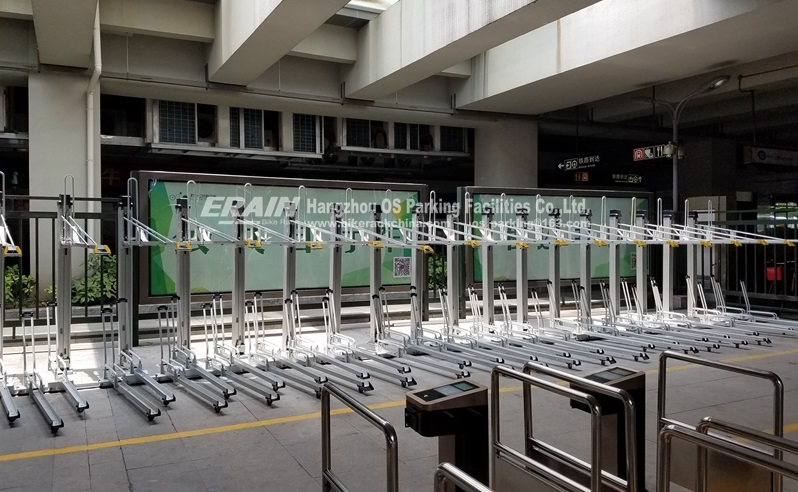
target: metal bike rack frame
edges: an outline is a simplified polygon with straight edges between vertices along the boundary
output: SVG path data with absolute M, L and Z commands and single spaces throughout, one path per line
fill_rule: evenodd
M 398 492 L 399 488 L 398 481 L 398 443 L 395 429 L 391 424 L 358 401 L 350 396 L 333 384 L 327 383 L 322 386 L 321 393 L 321 411 L 323 491 L 349 492 L 349 490 L 334 473 L 331 468 L 332 460 L 331 431 L 331 404 L 330 400 L 331 394 L 384 433 L 386 441 L 386 470 L 387 492 Z

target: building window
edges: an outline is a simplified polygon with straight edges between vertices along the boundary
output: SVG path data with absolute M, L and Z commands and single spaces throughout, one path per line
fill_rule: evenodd
M 298 114 L 293 114 L 293 137 L 294 151 L 301 152 L 316 152 L 317 140 L 317 134 L 316 125 L 317 117 L 312 115 Z
M 208 144 L 216 144 L 216 106 L 211 105 L 197 104 L 197 138 L 199 143 Z
M 143 138 L 145 136 L 146 102 L 144 98 L 127 97 L 101 94 L 100 99 L 101 115 L 100 130 L 102 135 L 112 136 L 135 137 Z
M 465 152 L 466 151 L 465 142 L 465 128 L 441 126 L 440 129 L 440 147 L 442 151 Z
M 407 149 L 408 141 L 408 125 L 404 123 L 394 123 L 394 148 L 399 149 Z
M 394 123 L 394 148 L 398 149 L 432 151 L 434 148 L 432 133 L 432 127 L 428 125 Z
M 346 142 L 348 146 L 361 147 L 370 147 L 370 141 L 369 120 L 356 119 L 346 118 Z
M 5 119 L 5 127 L 0 130 L 12 133 L 27 133 L 29 129 L 28 87 L 7 87 L 5 91 L 5 106 L 6 110 Z
M 263 111 L 251 109 L 243 109 L 244 148 L 251 149 L 260 149 L 264 147 L 263 140 Z
M 159 136 L 161 142 L 185 144 L 192 144 L 196 143 L 196 104 L 161 100 L 159 103 Z
M 235 107 L 231 107 L 229 115 L 230 121 L 230 146 L 236 148 L 240 148 L 241 144 L 240 133 L 240 109 Z
M 346 130 L 346 145 L 354 147 L 379 148 L 388 148 L 388 141 L 385 129 L 386 125 L 381 121 L 374 121 L 358 119 L 346 119 L 345 132 Z
M 278 144 L 280 114 L 276 112 L 253 109 L 230 107 L 230 146 L 236 148 L 277 150 Z

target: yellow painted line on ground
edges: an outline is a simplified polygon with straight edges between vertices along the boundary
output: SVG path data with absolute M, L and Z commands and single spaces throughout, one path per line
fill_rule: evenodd
M 798 423 L 792 423 L 794 424 L 789 424 L 784 426 L 783 430 L 783 434 L 787 434 L 792 433 L 798 431 Z M 771 433 L 772 433 L 772 430 L 767 431 Z
M 302 414 L 228 425 L 178 432 L 168 433 L 60 448 L 54 448 L 0 455 L 0 462 L 4 462 L 34 458 L 59 455 L 140 444 L 150 443 L 216 434 L 237 431 L 320 418 L 320 412 Z M 771 358 L 798 354 L 798 349 L 736 357 L 720 360 L 723 362 L 732 363 Z M 405 400 L 399 400 L 367 405 L 370 409 L 375 410 L 398 407 L 405 405 Z M 693 363 L 668 367 L 669 372 L 701 367 Z M 500 387 L 500 393 L 505 393 L 521 391 L 521 386 Z M 354 412 L 348 408 L 340 408 L 331 410 L 331 415 L 340 415 Z M 798 423 L 785 425 L 784 430 L 785 434 L 798 431 Z M 646 374 L 658 373 L 658 368 L 646 370 Z M 557 384 L 565 384 L 561 381 Z
M 785 351 L 768 353 L 757 354 L 723 359 L 719 362 L 730 363 L 736 363 L 755 360 L 765 359 L 783 356 L 798 354 L 798 349 L 793 349 Z M 687 363 L 682 365 L 670 366 L 668 368 L 668 372 L 690 369 L 703 366 Z M 658 373 L 658 368 L 654 368 L 645 371 L 646 374 L 654 374 Z

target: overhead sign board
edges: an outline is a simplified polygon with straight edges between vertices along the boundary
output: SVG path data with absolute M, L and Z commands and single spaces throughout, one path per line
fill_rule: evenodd
M 641 184 L 643 181 L 643 176 L 636 174 L 612 173 L 612 178 L 615 183 L 622 184 Z
M 557 165 L 558 169 L 565 171 L 571 171 L 596 167 L 595 166 L 600 162 L 600 155 L 591 155 L 589 156 L 566 158 Z
M 744 152 L 745 163 L 750 164 L 765 164 L 798 167 L 798 151 L 792 150 L 777 149 L 757 147 L 745 147 Z
M 664 158 L 671 157 L 665 155 L 664 149 L 666 145 L 662 144 L 661 145 L 649 146 L 650 147 L 637 148 L 633 150 L 633 160 L 637 162 L 638 161 L 642 161 L 654 159 Z

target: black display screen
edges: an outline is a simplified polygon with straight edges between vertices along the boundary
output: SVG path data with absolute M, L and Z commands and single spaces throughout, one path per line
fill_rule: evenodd
M 463 382 L 454 383 L 447 385 L 435 388 L 418 393 L 418 396 L 423 400 L 427 402 L 464 392 L 472 390 L 477 388 L 477 386 L 471 383 L 463 381 Z
M 594 374 L 587 376 L 586 379 L 593 380 L 602 383 L 604 383 L 617 380 L 635 373 L 635 371 L 630 370 L 618 367 L 616 367 Z

